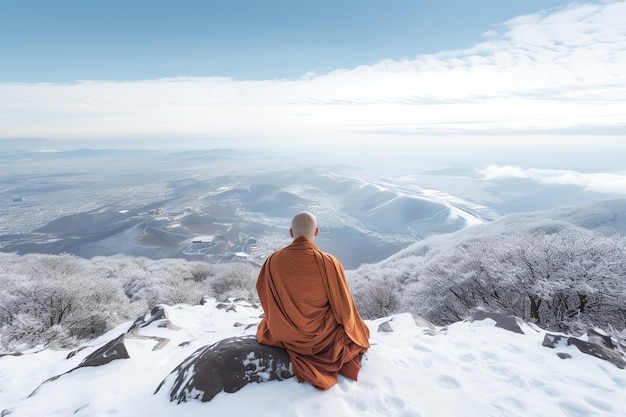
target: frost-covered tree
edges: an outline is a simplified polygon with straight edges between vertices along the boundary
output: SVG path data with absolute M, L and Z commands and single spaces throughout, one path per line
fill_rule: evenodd
M 420 285 L 410 285 L 412 294 L 421 301 L 421 308 L 416 311 L 436 321 L 449 322 L 466 317 L 472 309 L 479 307 L 514 315 L 533 321 L 547 328 L 564 329 L 575 327 L 579 324 L 613 325 L 624 328 L 626 302 L 623 295 L 626 290 L 623 238 L 619 236 L 609 237 L 577 229 L 562 229 L 551 233 L 524 233 L 469 240 L 448 251 L 435 254 L 424 261 Z
M 359 269 L 358 274 L 347 272 L 347 277 L 355 303 L 362 317 L 366 319 L 370 319 L 384 317 L 392 314 L 398 311 L 400 302 L 398 289 L 399 285 L 394 277 L 394 272 L 366 265 Z
M 0 293 L 0 323 L 3 335 L 10 334 L 15 339 L 22 335 L 31 341 L 38 337 L 41 344 L 70 344 L 72 339 L 82 339 L 92 337 L 105 331 L 111 323 L 127 317 L 129 310 L 129 305 L 118 281 L 111 278 L 106 278 L 88 261 L 68 255 L 55 256 L 49 255 L 29 255 L 20 258 L 9 265 L 9 271 L 2 276 L 2 289 Z
M 216 269 L 215 275 L 207 280 L 214 296 L 219 299 L 232 298 L 243 298 L 252 301 L 258 301 L 258 296 L 256 290 L 256 280 L 260 269 L 250 264 L 241 262 L 236 262 L 227 264 L 219 264 L 220 267 Z

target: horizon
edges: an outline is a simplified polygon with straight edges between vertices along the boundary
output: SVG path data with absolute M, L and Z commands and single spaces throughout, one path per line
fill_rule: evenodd
M 596 192 L 626 194 L 626 169 L 621 156 L 626 153 L 626 120 L 623 113 L 626 97 L 626 27 L 619 17 L 626 14 L 626 1 L 532 1 L 519 5 L 483 0 L 470 6 L 457 0 L 431 6 L 420 2 L 401 2 L 382 9 L 373 2 L 336 6 L 287 6 L 279 1 L 268 3 L 262 12 L 243 2 L 217 6 L 193 1 L 185 10 L 163 2 L 139 3 L 121 9 L 121 3 L 110 2 L 105 6 L 66 1 L 53 11 L 42 2 L 23 2 L 6 6 L 7 25 L 0 25 L 0 37 L 17 41 L 0 43 L 0 52 L 7 58 L 0 75 L 0 144 L 4 150 L 139 149 L 177 151 L 228 148 L 268 153 L 281 158 L 347 164 L 373 170 L 411 173 L 442 170 L 473 172 L 483 179 L 529 178 L 539 182 L 569 184 Z M 211 61 L 230 69 L 222 71 L 193 60 L 186 45 L 205 45 Z M 254 64 L 256 56 L 247 50 L 254 45 L 262 47 L 275 72 Z M 190 58 L 173 69 L 165 64 L 175 51 Z M 203 19 L 208 9 L 223 17 L 209 26 Z M 305 47 L 298 52 L 283 45 L 285 36 Z M 312 23 L 304 24 L 309 11 Z M 331 26 L 314 26 L 323 21 Z

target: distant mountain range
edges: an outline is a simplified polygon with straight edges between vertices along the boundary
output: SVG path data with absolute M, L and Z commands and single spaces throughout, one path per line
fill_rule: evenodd
M 55 152 L 26 151 L 27 144 L 40 145 L 46 141 L 25 141 L 22 151 L 3 151 L 0 166 L 5 173 L 0 180 L 0 251 L 20 253 L 69 253 L 84 257 L 120 254 L 153 258 L 179 257 L 212 262 L 248 261 L 258 265 L 273 251 L 290 242 L 288 230 L 291 217 L 299 211 L 309 210 L 317 215 L 321 231 L 316 242 L 321 249 L 336 254 L 349 270 L 365 263 L 377 263 L 429 237 L 447 235 L 473 226 L 498 228 L 515 218 L 527 223 L 544 215 L 529 214 L 495 220 L 504 214 L 473 196 L 467 197 L 422 183 L 437 177 L 434 173 L 401 182 L 375 175 L 363 168 L 328 162 L 307 163 L 280 155 L 225 149 L 180 152 L 171 154 L 153 151 L 126 151 L 114 149 L 83 149 Z M 623 225 L 588 214 L 584 209 L 557 209 L 552 216 L 578 218 L 581 225 L 603 227 L 609 230 L 623 230 Z M 446 183 L 459 187 L 458 174 Z

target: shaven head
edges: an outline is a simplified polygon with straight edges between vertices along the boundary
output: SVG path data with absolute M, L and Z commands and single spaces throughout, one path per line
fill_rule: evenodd
M 294 239 L 302 236 L 312 240 L 319 232 L 316 219 L 312 213 L 304 211 L 297 214 L 293 217 L 290 232 L 291 235 Z

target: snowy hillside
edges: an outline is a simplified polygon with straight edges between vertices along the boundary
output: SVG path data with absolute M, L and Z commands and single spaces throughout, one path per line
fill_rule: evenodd
M 2 416 L 21 417 L 30 416 L 205 416 L 210 415 L 251 416 L 448 416 L 569 416 L 626 416 L 626 403 L 622 400 L 626 387 L 626 371 L 609 362 L 583 353 L 573 346 L 562 343 L 553 348 L 541 346 L 546 332 L 530 325 L 521 324 L 522 335 L 496 326 L 492 319 L 454 323 L 446 328 L 434 327 L 407 314 L 369 321 L 372 347 L 364 358 L 358 383 L 341 377 L 338 384 L 326 392 L 319 392 L 307 384 L 298 384 L 294 378 L 279 382 L 253 383 L 234 393 L 221 393 L 209 402 L 192 401 L 185 403 L 170 402 L 167 387 L 154 394 L 156 388 L 173 369 L 197 349 L 227 337 L 254 333 L 262 310 L 243 301 L 226 305 L 209 300 L 204 306 L 179 305 L 166 308 L 169 316 L 169 327 L 164 320 L 155 321 L 125 342 L 130 358 L 117 360 L 101 366 L 80 368 L 65 374 L 98 348 L 128 330 L 132 322 L 122 324 L 69 357 L 70 351 L 37 350 L 17 356 L 0 356 L 0 412 Z M 147 336 L 169 339 L 167 343 L 151 338 Z
M 626 199 L 614 199 L 587 204 L 559 207 L 550 210 L 513 214 L 508 215 L 484 224 L 474 224 L 453 233 L 431 236 L 408 247 L 380 262 L 381 266 L 393 266 L 395 262 L 407 257 L 425 254 L 431 248 L 444 249 L 454 247 L 464 240 L 494 236 L 500 236 L 513 233 L 552 232 L 570 228 L 582 229 L 607 235 L 626 234 Z

